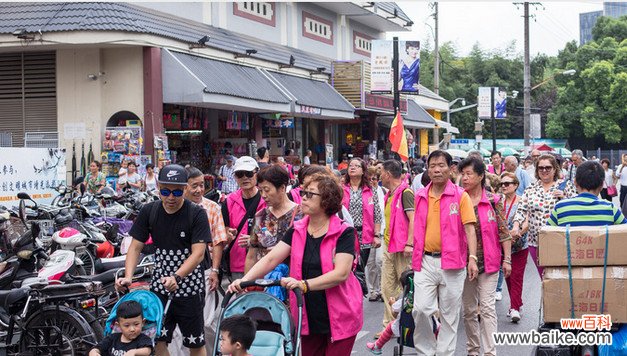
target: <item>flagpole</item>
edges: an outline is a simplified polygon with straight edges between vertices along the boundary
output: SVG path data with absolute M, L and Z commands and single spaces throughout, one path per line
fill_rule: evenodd
M 393 57 L 392 61 L 393 69 L 393 96 L 394 114 L 394 118 L 400 110 L 400 93 L 398 88 L 399 78 L 399 59 L 398 55 L 399 45 L 398 37 L 393 37 Z

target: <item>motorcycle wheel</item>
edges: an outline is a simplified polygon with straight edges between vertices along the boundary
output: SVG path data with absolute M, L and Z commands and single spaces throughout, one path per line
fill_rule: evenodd
M 76 255 L 83 263 L 82 268 L 85 273 L 84 275 L 95 275 L 95 258 L 91 252 L 87 249 L 76 249 Z M 81 272 L 80 269 L 77 269 L 77 273 L 80 275 Z
M 59 306 L 57 311 L 55 306 L 46 306 L 43 311 L 38 312 L 29 319 L 26 324 L 20 340 L 20 349 L 21 353 L 30 354 L 33 349 L 39 350 L 39 355 L 53 355 L 53 351 L 41 350 L 45 343 L 44 335 L 41 329 L 36 328 L 42 326 L 57 327 L 60 331 L 63 342 L 62 347 L 58 349 L 59 354 L 65 356 L 76 356 L 87 355 L 92 348 L 101 340 L 103 335 L 102 328 L 94 318 L 91 323 L 82 315 L 78 312 L 65 306 Z M 52 341 L 59 335 L 52 331 L 50 337 Z

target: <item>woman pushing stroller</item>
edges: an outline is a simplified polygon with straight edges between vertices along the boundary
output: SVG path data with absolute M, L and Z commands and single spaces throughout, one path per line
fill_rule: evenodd
M 362 292 L 359 282 L 351 272 L 355 266 L 354 262 L 359 249 L 356 242 L 354 229 L 347 226 L 335 215 L 342 207 L 342 189 L 335 179 L 326 175 L 316 175 L 307 181 L 300 193 L 303 198 L 301 205 L 305 218 L 293 223 L 293 227 L 288 230 L 280 242 L 252 267 L 242 279 L 235 280 L 229 287 L 230 292 L 241 292 L 240 283 L 261 278 L 289 257 L 290 261 L 290 277 L 282 279 L 281 284 L 288 289 L 301 289 L 304 294 L 305 306 L 302 329 L 302 356 L 333 354 L 333 355 L 350 355 L 357 335 L 363 324 Z M 297 320 L 296 316 L 297 310 L 295 298 L 290 298 L 290 307 L 293 319 Z

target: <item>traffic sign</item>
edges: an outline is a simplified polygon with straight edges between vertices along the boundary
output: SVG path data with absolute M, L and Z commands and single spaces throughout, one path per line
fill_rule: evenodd
M 469 140 L 467 139 L 452 139 L 450 143 L 453 144 L 469 144 Z

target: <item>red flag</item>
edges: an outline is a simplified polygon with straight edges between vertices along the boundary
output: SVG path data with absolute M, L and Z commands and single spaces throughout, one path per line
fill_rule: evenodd
M 392 151 L 397 153 L 401 158 L 404 163 L 408 160 L 408 146 L 406 134 L 403 123 L 402 117 L 399 111 L 394 119 L 390 129 L 389 139 L 392 145 Z

